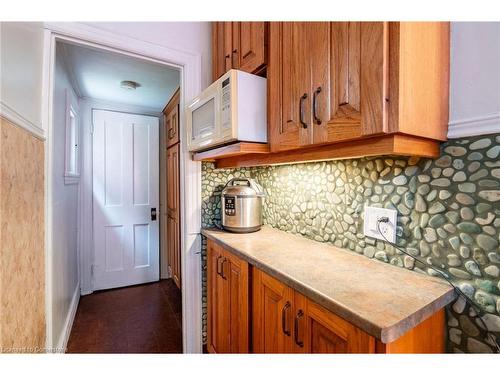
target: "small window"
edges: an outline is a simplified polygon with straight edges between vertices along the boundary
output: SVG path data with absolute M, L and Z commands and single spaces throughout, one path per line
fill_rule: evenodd
M 66 184 L 75 184 L 79 183 L 79 122 L 78 109 L 77 105 L 73 100 L 68 90 L 66 90 L 66 142 L 65 165 L 65 172 L 64 176 Z

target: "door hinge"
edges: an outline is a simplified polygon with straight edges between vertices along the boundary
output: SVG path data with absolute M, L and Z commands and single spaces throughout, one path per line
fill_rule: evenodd
M 90 133 L 93 134 L 94 132 L 94 123 L 92 122 L 91 124 Z

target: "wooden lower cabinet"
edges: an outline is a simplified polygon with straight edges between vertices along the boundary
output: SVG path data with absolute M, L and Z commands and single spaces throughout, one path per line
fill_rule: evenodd
M 375 338 L 328 311 L 274 278 L 259 270 L 253 268 L 253 310 L 252 314 L 253 332 L 253 352 L 258 353 L 375 353 Z
M 233 255 L 212 241 L 208 241 L 207 248 L 207 257 L 208 323 L 208 352 L 213 353 L 249 353 L 249 298 L 248 263 Z
M 445 315 L 442 309 L 391 343 L 385 344 L 356 326 L 336 315 L 270 275 L 254 267 L 223 248 L 211 240 L 208 240 L 208 352 L 215 353 L 309 353 L 341 354 L 350 353 L 364 354 L 373 353 L 443 353 L 445 348 Z

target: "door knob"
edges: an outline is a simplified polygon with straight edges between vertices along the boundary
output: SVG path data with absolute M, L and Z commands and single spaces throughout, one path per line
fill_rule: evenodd
M 152 207 L 154 208 L 151 208 L 151 221 L 156 221 L 157 219 L 157 212 L 156 207 Z

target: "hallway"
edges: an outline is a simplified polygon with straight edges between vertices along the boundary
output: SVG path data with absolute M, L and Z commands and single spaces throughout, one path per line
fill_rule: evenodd
M 81 297 L 67 348 L 67 353 L 182 353 L 182 334 L 181 293 L 170 278 L 159 282 L 105 291 L 96 292 L 87 296 Z

